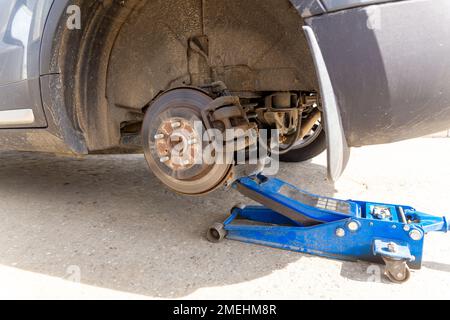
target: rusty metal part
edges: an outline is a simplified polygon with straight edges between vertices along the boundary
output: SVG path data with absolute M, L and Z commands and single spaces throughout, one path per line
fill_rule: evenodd
M 268 123 L 273 127 L 279 130 L 280 136 L 280 140 L 284 139 L 288 140 L 287 136 L 291 135 L 297 131 L 298 127 L 298 123 L 300 115 L 300 111 L 297 109 L 292 109 L 285 112 L 281 111 L 277 112 L 273 112 L 269 111 L 263 113 L 264 121 Z
M 290 110 L 298 107 L 298 96 L 296 93 L 288 92 L 278 92 L 273 94 L 266 97 L 265 100 L 265 105 L 269 110 L 274 109 L 286 109 Z
M 265 107 L 256 111 L 260 120 L 266 123 L 270 128 L 278 130 L 279 134 L 277 138 L 280 146 L 279 150 L 272 150 L 273 153 L 284 154 L 290 151 L 294 147 L 296 142 L 299 140 L 300 128 L 302 124 L 302 119 L 301 115 L 303 111 L 303 107 L 301 96 L 293 92 L 277 92 L 271 95 L 270 95 L 265 98 Z
M 312 130 L 314 126 L 321 118 L 321 114 L 320 110 L 316 109 L 307 119 L 302 122 L 302 124 L 299 135 L 300 139 L 302 139 Z
M 196 161 L 196 156 L 201 153 L 201 145 L 202 137 L 194 128 L 193 123 L 182 118 L 172 118 L 162 122 L 154 138 L 156 146 L 156 151 L 161 163 L 163 163 L 170 168 L 175 171 L 186 169 L 193 167 Z
M 226 146 L 226 150 L 232 152 L 239 151 L 249 147 L 257 143 L 257 125 L 250 122 L 245 111 L 240 102 L 240 98 L 236 96 L 223 96 L 212 101 L 202 112 L 203 119 L 207 128 L 212 129 L 217 129 L 224 133 L 224 145 Z M 229 148 L 230 144 L 232 144 L 234 148 Z
M 299 122 L 301 114 L 301 108 L 299 108 L 299 98 L 296 93 L 288 92 L 278 92 L 265 97 L 265 108 L 262 115 L 265 121 L 271 126 L 279 130 L 280 134 L 280 141 L 284 144 L 295 143 L 292 140 L 296 138 L 295 134 L 299 128 Z
M 194 88 L 178 88 L 165 93 L 153 102 L 146 113 L 143 125 L 143 137 L 145 157 L 151 170 L 169 188 L 179 193 L 190 195 L 200 195 L 210 192 L 223 185 L 232 168 L 232 163 L 214 161 L 214 157 L 220 156 L 213 148 L 208 156 L 213 157 L 206 160 L 204 151 L 213 145 L 204 133 L 205 127 L 202 118 L 202 111 L 212 102 L 212 98 L 202 91 Z

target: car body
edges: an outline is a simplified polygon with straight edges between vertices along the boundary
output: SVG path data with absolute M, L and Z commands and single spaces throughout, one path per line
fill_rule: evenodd
M 13 0 L 3 0 L 0 18 L 0 149 L 81 154 L 96 153 L 137 152 L 139 145 L 139 130 L 146 108 L 161 92 L 184 85 L 197 86 L 209 78 L 224 81 L 232 91 L 247 96 L 254 92 L 269 92 L 299 90 L 319 92 L 324 102 L 330 166 L 332 176 L 338 176 L 344 167 L 349 147 L 386 143 L 416 137 L 450 128 L 450 25 L 450 2 L 446 0 L 270 0 L 266 1 L 178 0 L 171 1 Z M 80 17 L 81 28 L 69 23 Z

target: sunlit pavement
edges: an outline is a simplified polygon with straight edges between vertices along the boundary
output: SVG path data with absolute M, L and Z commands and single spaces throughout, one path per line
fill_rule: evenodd
M 427 237 L 423 270 L 413 272 L 411 281 L 402 285 L 391 284 L 382 277 L 382 268 L 364 263 L 349 263 L 229 241 L 214 246 L 205 240 L 204 233 L 208 226 L 224 219 L 233 204 L 246 201 L 240 195 L 231 191 L 219 191 L 206 197 L 192 198 L 176 195 L 166 189 L 149 173 L 142 156 L 92 156 L 84 158 L 74 158 L 28 153 L 2 152 L 0 156 L 0 298 L 40 298 L 129 299 L 176 298 L 199 299 L 256 299 L 361 298 L 365 299 L 426 298 L 450 298 L 450 234 L 432 234 Z M 326 180 L 325 154 L 308 163 L 282 165 L 279 176 L 309 191 L 335 197 L 409 204 L 425 212 L 450 216 L 450 139 L 420 139 L 395 144 L 354 149 L 348 168 L 341 180 L 333 185 Z

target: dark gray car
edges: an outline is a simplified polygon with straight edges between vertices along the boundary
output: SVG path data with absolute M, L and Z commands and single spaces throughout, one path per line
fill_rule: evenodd
M 200 168 L 186 179 L 183 172 L 193 166 L 178 167 L 156 152 L 161 124 L 154 122 L 164 115 L 184 125 L 191 119 L 188 109 L 208 126 L 215 126 L 220 120 L 217 113 L 212 114 L 215 118 L 205 118 L 205 110 L 215 105 L 214 112 L 229 105 L 226 124 L 235 127 L 244 123 L 258 129 L 278 129 L 284 146 L 280 156 L 283 161 L 304 161 L 328 148 L 329 172 L 333 178 L 338 177 L 346 165 L 350 147 L 395 142 L 447 129 L 450 125 L 450 0 L 264 0 L 129 0 L 125 1 L 61 0 L 2 0 L 0 14 L 0 149 L 79 154 L 145 152 L 151 168 L 164 183 L 176 191 L 188 194 L 199 194 L 210 191 L 231 177 L 228 169 Z M 236 98 L 220 105 L 213 102 L 228 96 Z

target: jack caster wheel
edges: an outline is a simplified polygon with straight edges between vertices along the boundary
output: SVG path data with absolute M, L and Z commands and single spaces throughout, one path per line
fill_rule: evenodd
M 386 264 L 385 273 L 385 274 L 390 281 L 394 283 L 401 284 L 406 282 L 410 279 L 411 273 L 406 261 L 393 260 L 389 259 L 384 259 Z
M 224 228 L 224 225 L 220 223 L 216 223 L 208 229 L 207 234 L 207 240 L 213 243 L 218 243 L 224 240 L 227 234 L 227 232 Z

